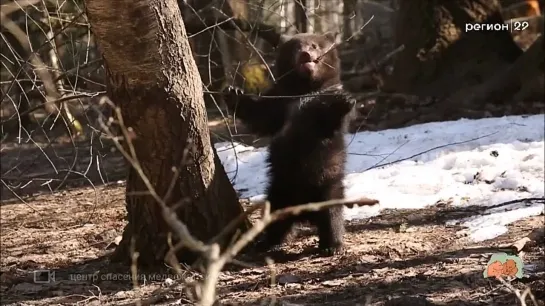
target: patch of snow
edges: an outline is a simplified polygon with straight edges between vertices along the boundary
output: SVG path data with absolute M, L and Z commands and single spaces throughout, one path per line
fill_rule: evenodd
M 494 238 L 506 232 L 506 225 L 527 217 L 544 213 L 544 205 L 540 203 L 531 204 L 519 203 L 498 207 L 492 206 L 520 198 L 543 198 L 545 193 L 544 145 L 545 115 L 512 116 L 474 120 L 462 119 L 455 121 L 422 124 L 400 129 L 395 129 L 346 135 L 349 155 L 346 170 L 347 175 L 344 181 L 347 198 L 367 197 L 378 199 L 381 204 L 371 207 L 345 208 L 344 213 L 347 220 L 366 218 L 378 215 L 384 209 L 422 209 L 441 201 L 449 201 L 456 206 L 482 206 L 483 210 L 461 220 L 451 220 L 446 223 L 457 223 L 468 227 L 472 240 L 481 241 Z M 215 145 L 226 171 L 243 197 L 256 201 L 265 198 L 264 192 L 267 184 L 267 166 L 265 162 L 268 148 L 257 148 L 225 142 Z

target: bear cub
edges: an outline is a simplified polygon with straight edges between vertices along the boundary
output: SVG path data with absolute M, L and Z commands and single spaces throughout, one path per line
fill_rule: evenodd
M 271 137 L 267 162 L 269 166 L 269 182 L 266 192 L 272 211 L 301 204 L 344 198 L 343 178 L 346 159 L 346 149 L 344 134 L 348 132 L 348 125 L 355 113 L 355 101 L 343 89 L 340 79 L 340 60 L 335 45 L 335 37 L 331 34 L 317 34 L 301 33 L 292 36 L 279 45 L 276 56 L 275 74 L 277 79 L 275 85 L 258 98 L 242 95 L 240 89 L 232 87 L 226 89 L 224 98 L 229 110 L 249 128 L 251 132 L 258 135 Z M 342 205 L 331 208 L 305 213 L 272 223 L 265 230 L 256 245 L 258 251 L 265 251 L 278 248 L 290 231 L 294 222 L 308 221 L 312 225 L 317 227 L 319 239 L 319 249 L 328 256 L 340 253 L 343 249 L 344 222 Z

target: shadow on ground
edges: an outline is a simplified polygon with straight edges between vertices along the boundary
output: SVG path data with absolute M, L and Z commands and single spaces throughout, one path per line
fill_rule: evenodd
M 20 202 L 32 196 L 90 186 L 94 187 L 111 184 L 126 179 L 127 165 L 122 155 L 111 140 L 98 136 L 98 132 L 91 130 L 86 132 L 85 137 L 80 137 L 72 140 L 66 135 L 64 127 L 57 127 L 52 131 L 45 131 L 43 127 L 36 128 L 29 138 L 28 133 L 19 144 L 15 138 L 2 141 L 1 160 L 1 170 L 2 186 L 1 195 L 2 205 Z M 266 145 L 268 139 L 259 139 L 253 135 L 249 135 L 244 127 L 237 124 L 236 130 L 232 123 L 229 124 L 230 132 L 223 120 L 211 118 L 209 127 L 213 143 L 232 140 L 255 146 L 261 146 Z M 11 127 L 11 134 L 17 134 L 16 127 Z
M 353 303 L 364 302 L 367 295 L 374 297 L 373 301 L 391 299 L 386 305 L 399 305 L 393 302 L 411 302 L 411 305 L 446 305 L 448 304 L 435 304 L 427 300 L 423 295 L 450 292 L 454 294 L 460 289 L 468 286 L 475 290 L 488 285 L 489 281 L 483 278 L 481 270 L 455 274 L 441 277 L 426 275 L 404 275 L 403 270 L 420 266 L 431 265 L 438 267 L 445 263 L 451 263 L 472 254 L 480 254 L 480 250 L 457 250 L 452 252 L 435 254 L 418 258 L 417 257 L 399 261 L 390 260 L 379 263 L 365 263 L 355 260 L 353 264 L 340 267 L 332 267 L 328 270 L 317 273 L 306 273 L 302 271 L 297 272 L 298 283 L 327 282 L 338 281 L 337 285 L 323 293 L 315 293 L 288 298 L 293 303 L 301 302 L 307 305 L 318 304 L 322 301 L 335 299 L 336 295 L 345 301 L 341 305 L 354 305 Z M 89 292 L 96 292 L 99 287 L 101 295 L 114 295 L 118 292 L 132 290 L 130 267 L 119 264 L 111 264 L 106 256 L 84 262 L 73 265 L 36 273 L 39 265 L 30 263 L 25 267 L 21 267 L 16 274 L 10 273 L 8 281 L 3 284 L 12 287 L 9 294 L 3 296 L 4 303 L 21 303 L 53 297 L 58 297 L 61 292 L 64 297 L 55 301 L 59 303 L 72 303 L 84 301 Z M 220 286 L 219 294 L 246 291 L 259 291 L 259 287 L 268 286 L 268 278 L 263 274 L 258 285 L 255 281 L 243 282 L 232 286 L 226 285 Z M 152 272 L 139 269 L 138 273 L 140 282 L 146 275 L 148 282 L 161 281 L 169 277 L 176 280 L 174 273 L 166 270 Z M 382 275 L 378 271 L 384 270 L 399 271 L 398 276 Z M 483 301 L 472 304 L 453 304 L 452 300 L 448 305 L 481 305 Z
M 458 220 L 478 215 L 482 216 L 490 214 L 489 210 L 497 209 L 503 207 L 509 210 L 508 206 L 518 203 L 525 205 L 545 204 L 545 198 L 529 198 L 505 202 L 489 206 L 476 205 L 464 206 L 455 206 L 435 205 L 420 209 L 386 209 L 381 211 L 380 215 L 363 220 L 348 221 L 346 225 L 347 232 L 375 231 L 380 230 L 390 230 L 394 232 L 399 232 L 403 226 L 407 228 L 412 227 L 422 227 L 434 225 L 440 226 L 444 226 L 447 221 L 454 220 Z M 315 228 L 304 226 L 293 232 L 295 237 L 300 237 L 314 235 L 317 233 Z M 453 228 L 461 228 L 461 226 L 453 225 Z

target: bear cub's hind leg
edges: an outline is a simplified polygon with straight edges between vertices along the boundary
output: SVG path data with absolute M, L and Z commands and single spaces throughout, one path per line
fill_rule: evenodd
M 258 238 L 258 242 L 256 243 L 255 247 L 258 252 L 277 251 L 280 247 L 282 243 L 291 230 L 294 222 L 291 217 L 287 219 L 281 220 L 274 222 L 267 227 Z
M 316 212 L 312 220 L 313 225 L 317 226 L 319 241 L 319 250 L 326 256 L 330 256 L 337 255 L 343 252 L 344 248 L 344 241 L 343 237 L 345 230 L 344 226 L 343 207 L 341 206 L 336 206 L 322 211 Z

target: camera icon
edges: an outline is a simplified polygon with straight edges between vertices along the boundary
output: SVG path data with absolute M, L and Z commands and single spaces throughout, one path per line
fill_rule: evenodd
M 34 283 L 43 283 L 41 284 L 53 282 L 55 281 L 55 273 L 54 271 L 46 270 L 35 270 L 33 273 Z

